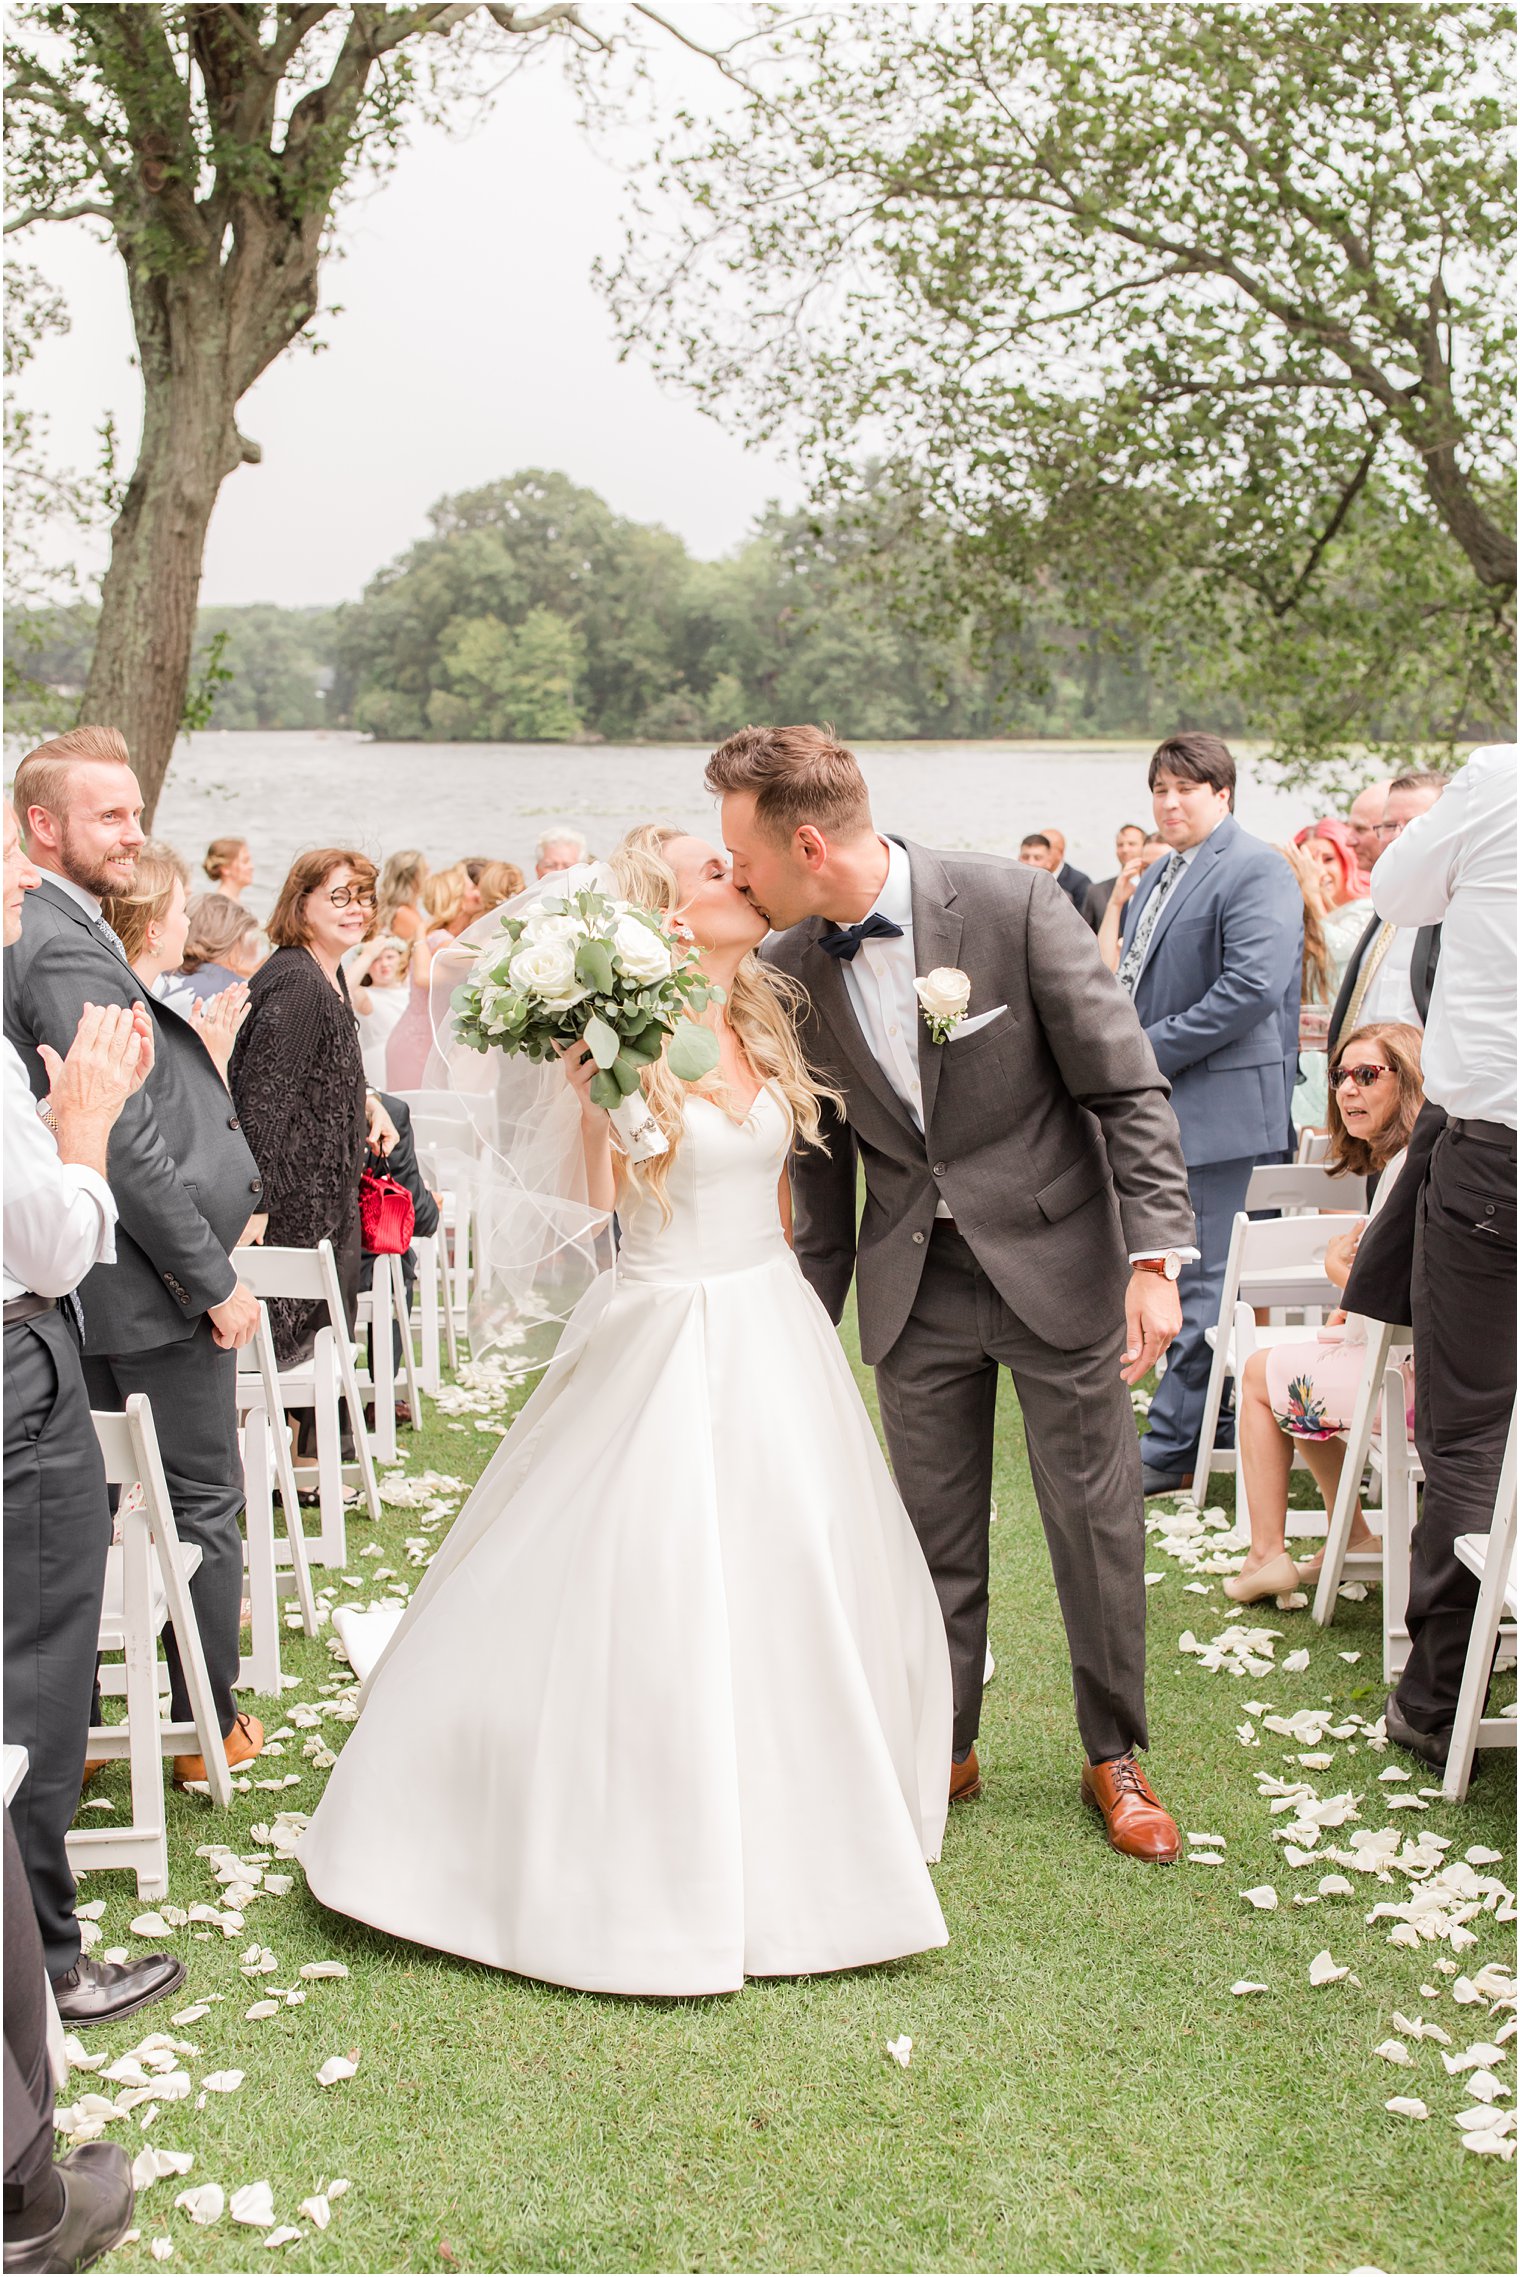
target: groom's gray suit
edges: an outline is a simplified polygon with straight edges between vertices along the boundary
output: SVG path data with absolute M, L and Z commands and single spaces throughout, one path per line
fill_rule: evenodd
M 836 1323 L 855 1276 L 863 1357 L 875 1368 L 892 1465 L 941 1596 L 955 1682 L 954 1752 L 961 1756 L 977 1739 L 986 1648 L 989 1514 L 998 1365 L 1010 1368 L 1023 1413 L 1029 1457 L 1071 1651 L 1078 1725 L 1089 1760 L 1103 1762 L 1145 1745 L 1143 1523 L 1139 1448 L 1128 1391 L 1120 1379 L 1128 1257 L 1191 1246 L 1195 1224 L 1170 1092 L 1128 997 L 1104 965 L 1092 932 L 1049 874 L 993 856 L 932 853 L 909 843 L 913 971 L 958 966 L 971 980 L 969 1016 L 1006 1006 L 991 1023 L 939 1046 L 919 1021 L 922 1127 L 866 1041 L 840 963 L 818 946 L 830 924 L 815 918 L 773 938 L 763 952 L 809 992 L 799 1032 L 808 1063 L 846 1097 L 847 1129 L 829 1116 L 830 1153 L 801 1149 L 793 1161 L 796 1256 Z M 857 1160 L 865 1176 L 865 1204 L 857 1227 Z

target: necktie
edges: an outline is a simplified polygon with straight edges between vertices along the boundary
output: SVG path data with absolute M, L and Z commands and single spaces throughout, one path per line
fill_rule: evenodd
M 842 961 L 852 961 L 864 941 L 876 938 L 902 938 L 905 928 L 874 912 L 857 925 L 839 928 L 820 937 L 819 946 L 827 954 Z
M 125 960 L 125 951 L 118 935 L 102 915 L 93 922 L 92 930 L 101 942 Z
M 1181 851 L 1174 851 L 1170 856 L 1157 887 L 1142 912 L 1133 938 L 1116 975 L 1121 985 L 1133 996 L 1160 913 L 1184 870 L 1184 859 Z

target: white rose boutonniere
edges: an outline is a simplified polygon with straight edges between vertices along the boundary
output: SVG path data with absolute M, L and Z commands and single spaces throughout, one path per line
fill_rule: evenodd
M 933 1040 L 938 1044 L 945 1044 L 967 1013 L 972 986 L 967 975 L 958 968 L 936 968 L 926 975 L 915 979 L 915 989 Z

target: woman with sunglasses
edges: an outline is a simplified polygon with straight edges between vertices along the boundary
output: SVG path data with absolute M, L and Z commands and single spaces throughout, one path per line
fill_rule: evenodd
M 359 1186 L 367 1145 L 385 1152 L 394 1130 L 374 1094 L 367 1093 L 355 1015 L 340 961 L 376 924 L 376 868 L 353 849 L 324 848 L 297 856 L 265 928 L 275 950 L 249 983 L 250 1009 L 228 1072 L 236 1110 L 262 1174 L 269 1244 L 305 1247 L 331 1240 L 351 1323 L 356 1306 L 361 1257 Z M 276 1351 L 282 1364 L 297 1364 L 309 1354 L 322 1309 L 304 1301 L 280 1301 L 269 1306 Z
M 1251 1546 L 1241 1574 L 1224 1580 L 1224 1594 L 1242 1605 L 1285 1593 L 1318 1576 L 1320 1558 L 1296 1566 L 1286 1549 L 1288 1486 L 1296 1440 L 1330 1509 L 1340 1482 L 1344 1443 L 1366 1359 L 1366 1323 L 1358 1316 L 1337 1312 L 1322 1330 L 1251 1355 L 1242 1374 L 1237 1411 L 1237 1447 L 1250 1512 Z M 1340 1044 L 1329 1083 L 1330 1170 L 1377 1177 L 1372 1215 L 1387 1201 L 1423 1101 L 1420 1030 L 1406 1024 L 1373 1023 L 1357 1029 Z M 1324 1266 L 1329 1280 L 1344 1289 L 1367 1218 L 1330 1238 Z M 1373 1538 L 1357 1507 L 1350 1547 L 1365 1548 Z

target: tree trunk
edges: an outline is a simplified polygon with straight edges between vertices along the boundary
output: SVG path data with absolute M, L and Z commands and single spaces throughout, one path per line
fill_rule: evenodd
M 128 742 L 151 822 L 179 731 L 190 676 L 205 537 L 221 482 L 252 450 L 236 432 L 237 393 L 226 352 L 226 321 L 215 267 L 200 272 L 133 282 L 132 297 L 144 383 L 144 418 L 139 456 L 112 533 L 110 564 L 103 582 L 99 630 L 82 706 L 84 720 L 119 728 Z

